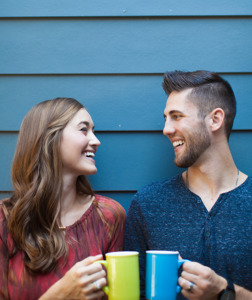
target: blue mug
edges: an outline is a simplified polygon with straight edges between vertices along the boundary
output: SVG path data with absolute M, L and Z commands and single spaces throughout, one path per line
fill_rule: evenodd
M 175 251 L 150 250 L 146 252 L 146 299 L 151 300 L 174 300 L 177 298 L 177 294 L 181 291 L 181 287 L 178 284 L 178 270 L 184 262 L 189 260 L 179 259 L 179 252 Z

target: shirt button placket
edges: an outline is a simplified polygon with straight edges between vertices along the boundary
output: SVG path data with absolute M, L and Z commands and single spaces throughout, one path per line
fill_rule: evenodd
M 209 249 L 211 242 L 210 244 L 211 240 L 210 238 L 211 234 L 211 226 L 210 222 L 211 220 L 211 216 L 209 213 L 206 218 L 207 219 L 206 222 L 205 234 L 206 240 L 206 244 Z

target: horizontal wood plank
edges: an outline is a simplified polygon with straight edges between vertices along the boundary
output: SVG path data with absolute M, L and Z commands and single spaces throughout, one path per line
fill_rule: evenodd
M 39 102 L 59 96 L 76 98 L 86 106 L 94 121 L 96 130 L 100 131 L 151 130 L 162 130 L 164 124 L 163 113 L 167 97 L 163 90 L 161 85 L 163 78 L 162 74 L 155 75 L 122 75 L 118 76 L 114 75 L 108 76 L 103 75 L 89 76 L 21 76 L 0 76 L 0 131 L 18 131 L 22 120 L 30 108 Z M 252 109 L 252 102 L 249 97 L 252 93 L 252 74 L 219 74 L 229 81 L 235 93 L 237 100 L 237 114 L 234 125 L 234 129 L 252 129 L 252 119 L 250 116 Z
M 0 55 L 0 74 L 87 74 L 162 73 L 168 69 L 182 69 L 186 70 L 199 69 L 210 69 L 219 72 L 252 72 L 252 18 L 192 18 L 182 19 L 178 18 L 170 19 L 165 18 L 125 19 L 32 19 L 0 19 L 0 38 L 1 42 Z
M 182 171 L 173 164 L 174 152 L 170 142 L 161 132 L 119 133 L 99 133 L 97 135 L 101 142 L 101 146 L 96 154 L 96 163 L 98 170 L 97 174 L 89 178 L 94 189 L 100 191 L 134 191 L 153 181 L 160 180 L 172 176 Z M 236 131 L 231 134 L 230 145 L 236 163 L 238 168 L 249 175 L 252 175 L 252 170 L 251 153 L 247 150 L 252 148 L 252 131 Z M 17 134 L 6 134 L 0 133 L 0 191 L 8 191 L 12 189 L 10 178 L 10 168 L 16 142 Z M 246 142 L 246 147 L 240 147 Z
M 75 0 L 74 2 L 67 0 L 11 0 L 1 0 L 0 5 L 0 17 L 21 17 L 60 16 L 117 16 L 125 17 L 130 16 L 176 16 L 215 15 L 217 16 L 222 15 L 226 16 L 233 15 L 252 15 L 252 6 L 250 0 L 227 0 L 214 0 L 210 1 L 194 0 L 190 1 L 186 0 L 157 0 L 153 1 L 117 0 L 84 0 Z

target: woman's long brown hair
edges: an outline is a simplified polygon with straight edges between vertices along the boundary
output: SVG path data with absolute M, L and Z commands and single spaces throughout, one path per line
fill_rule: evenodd
M 59 258 L 68 256 L 68 248 L 65 238 L 65 234 L 60 229 L 60 201 L 62 190 L 62 163 L 60 147 L 62 132 L 66 125 L 83 106 L 77 100 L 70 98 L 56 98 L 54 99 L 45 101 L 38 104 L 29 111 L 22 122 L 12 166 L 12 180 L 14 191 L 12 196 L 6 206 L 9 212 L 8 223 L 9 229 L 17 248 L 24 251 L 25 255 L 24 262 L 29 271 L 46 273 L 54 269 Z M 79 193 L 93 194 L 91 187 L 85 176 L 80 176 L 77 180 L 76 188 Z

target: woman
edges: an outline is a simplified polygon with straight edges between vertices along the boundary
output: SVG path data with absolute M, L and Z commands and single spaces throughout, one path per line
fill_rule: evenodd
M 102 288 L 106 283 L 106 275 L 100 264 L 92 264 L 102 258 L 106 252 L 122 250 L 126 214 L 121 205 L 114 200 L 94 194 L 88 181 L 85 176 L 97 173 L 94 157 L 97 149 L 100 144 L 94 133 L 94 126 L 91 117 L 85 108 L 77 100 L 70 98 L 57 98 L 39 103 L 29 111 L 22 123 L 12 167 L 12 179 L 14 191 L 11 197 L 0 203 L 0 299 L 38 299 L 42 300 L 51 299 L 98 299 L 105 297 Z

